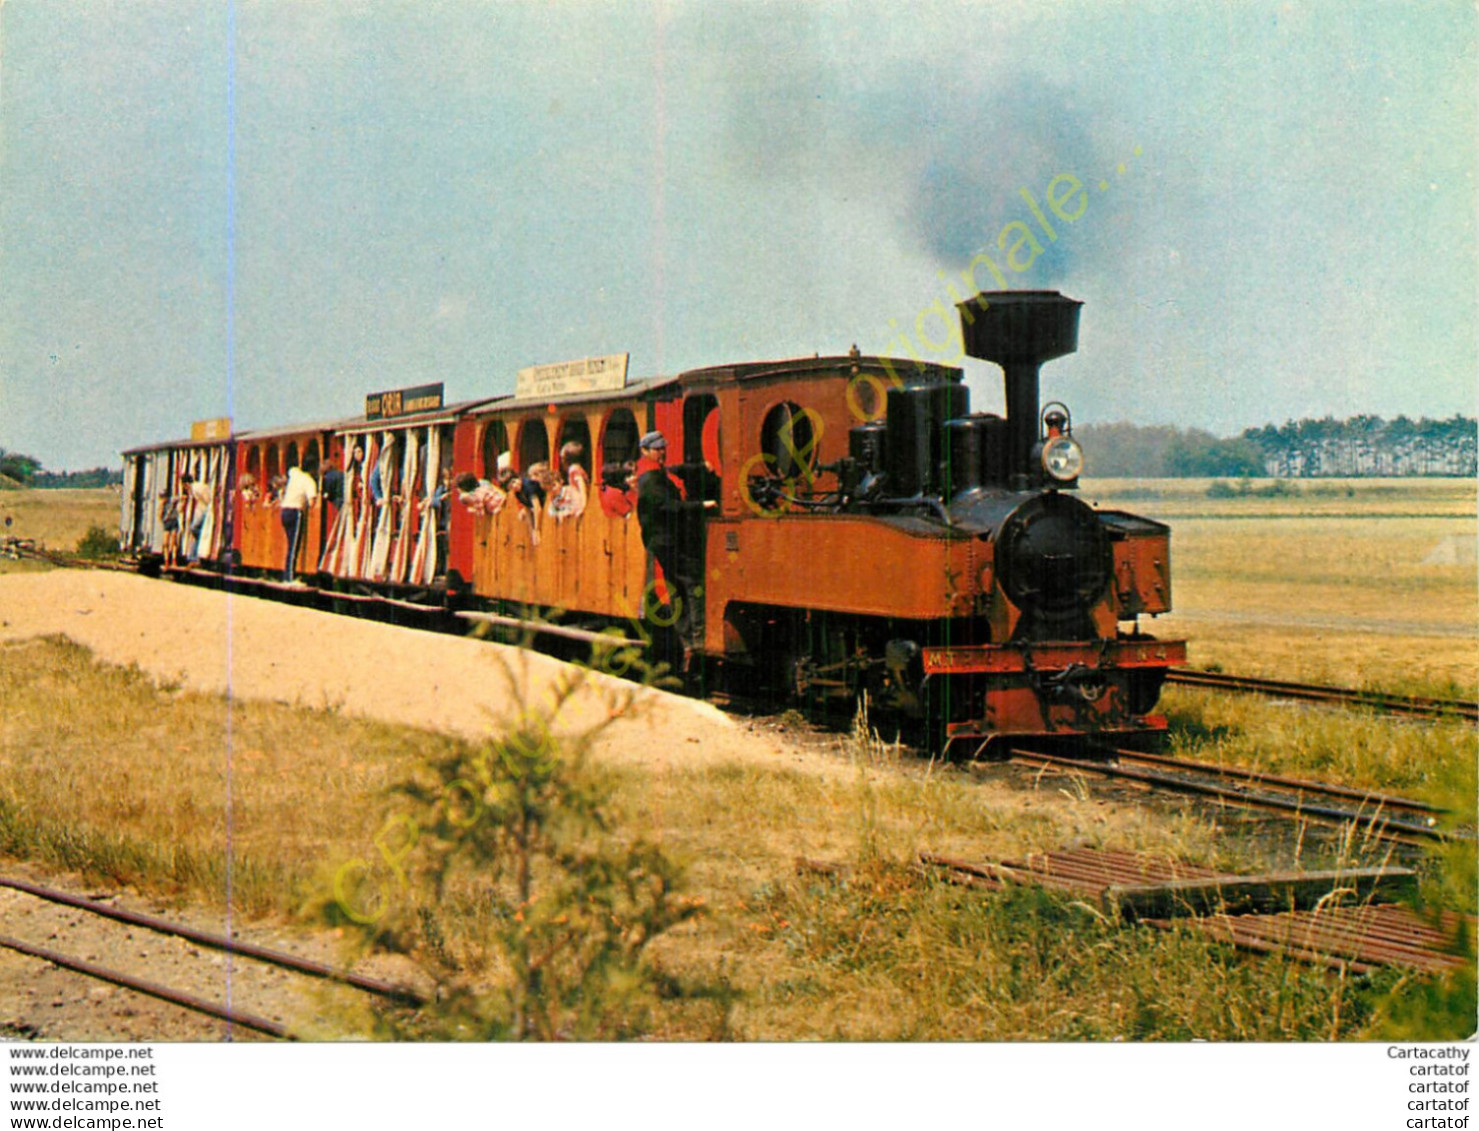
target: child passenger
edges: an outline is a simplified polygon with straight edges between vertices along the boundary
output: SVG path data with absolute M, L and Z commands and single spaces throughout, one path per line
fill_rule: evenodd
M 501 511 L 507 500 L 507 493 L 486 480 L 481 480 L 471 473 L 464 472 L 457 477 L 458 499 L 470 512 L 476 515 L 496 515 Z
M 580 461 L 584 453 L 583 445 L 577 442 L 569 442 L 560 449 L 560 462 L 565 474 L 566 482 L 553 496 L 549 509 L 551 515 L 557 519 L 580 516 L 584 511 L 589 497 L 589 477 Z

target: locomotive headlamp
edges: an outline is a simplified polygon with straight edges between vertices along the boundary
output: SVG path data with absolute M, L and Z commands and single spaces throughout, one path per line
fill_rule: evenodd
M 1048 477 L 1057 482 L 1070 482 L 1078 478 L 1082 473 L 1084 465 L 1084 456 L 1082 448 L 1070 435 L 1060 434 L 1049 439 L 1042 445 L 1041 456 L 1042 466 Z

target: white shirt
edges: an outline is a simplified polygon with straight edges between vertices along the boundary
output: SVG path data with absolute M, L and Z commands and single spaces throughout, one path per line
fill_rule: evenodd
M 317 500 L 318 490 L 313 478 L 295 466 L 289 470 L 287 483 L 281 497 L 281 508 L 304 510 Z

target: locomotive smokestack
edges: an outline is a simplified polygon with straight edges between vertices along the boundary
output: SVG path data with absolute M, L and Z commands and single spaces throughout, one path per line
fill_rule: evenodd
M 1076 351 L 1079 315 L 1082 304 L 1055 291 L 1001 291 L 980 293 L 959 305 L 966 354 L 1001 365 L 1005 373 L 1006 409 L 1010 440 L 1009 466 L 1012 474 L 1027 473 L 1031 450 L 1038 440 L 1039 370 L 1042 363 Z

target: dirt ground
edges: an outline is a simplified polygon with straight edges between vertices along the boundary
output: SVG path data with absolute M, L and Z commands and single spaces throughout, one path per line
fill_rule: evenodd
M 572 668 L 549 657 L 485 641 L 426 632 L 118 572 L 59 570 L 0 576 L 0 642 L 59 633 L 92 650 L 99 660 L 120 665 L 134 664 L 151 676 L 195 690 L 298 704 L 471 737 L 482 737 L 514 708 L 514 684 L 523 682 L 536 695 Z M 684 765 L 745 760 L 781 765 L 802 762 L 803 753 L 780 742 L 758 738 L 706 703 L 665 692 L 641 690 L 637 705 L 602 737 L 597 753 L 617 764 L 662 769 L 680 755 Z M 609 714 L 608 696 L 631 691 L 634 685 L 594 674 L 568 715 L 571 728 L 589 726 Z
M 474 737 L 483 735 L 513 708 L 513 684 L 525 681 L 535 695 L 571 668 L 548 657 L 482 641 L 413 630 L 122 573 L 60 570 L 0 575 L 0 642 L 61 633 L 113 665 L 135 664 L 153 677 L 202 691 L 295 703 Z M 312 1031 L 324 1015 L 324 993 L 304 978 L 0 889 L 0 932 L 174 986 Z M 8 950 L 0 950 L 0 1035 L 63 1040 L 215 1040 L 228 1036 L 224 1025 Z M 603 734 L 596 756 L 660 774 L 670 766 L 736 761 L 822 773 L 847 772 L 843 763 L 818 760 L 771 728 L 739 725 L 707 703 L 649 690 Z M 330 961 L 337 947 L 331 933 L 236 923 L 230 928 L 253 941 Z M 221 916 L 196 907 L 162 907 L 134 892 L 94 893 L 113 904 L 222 932 Z M 631 684 L 593 675 L 567 717 L 571 726 L 586 726 L 610 714 L 610 694 L 633 691 Z M 0 873 L 89 895 L 79 877 L 54 874 L 14 861 L 0 861 Z M 371 969 L 377 976 L 395 978 L 395 970 Z

